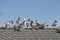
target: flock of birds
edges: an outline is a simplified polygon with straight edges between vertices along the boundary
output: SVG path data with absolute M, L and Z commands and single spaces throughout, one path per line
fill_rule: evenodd
M 9 21 L 4 24 L 3 26 L 5 29 L 8 28 L 13 27 L 14 28 L 14 31 L 22 31 L 22 29 L 25 29 L 23 28 L 28 29 L 40 29 L 49 28 L 47 23 L 41 24 L 37 21 L 38 20 L 33 21 L 29 19 L 28 19 L 27 23 L 25 17 L 24 19 L 21 23 L 20 18 L 19 16 L 18 19 L 19 20 L 17 20 L 15 25 L 13 26 L 11 25 L 13 25 L 13 21 Z M 51 27 L 57 30 L 57 32 L 60 32 L 59 26 L 58 25 L 58 21 L 57 23 L 56 19 L 52 25 L 54 27 Z

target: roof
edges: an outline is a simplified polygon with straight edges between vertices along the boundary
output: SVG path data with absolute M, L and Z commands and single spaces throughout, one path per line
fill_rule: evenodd
M 42 29 L 34 30 L 36 29 L 31 30 L 27 29 L 28 30 L 24 29 L 21 31 L 15 31 L 12 29 L 13 30 L 9 29 L 5 29 L 7 30 L 1 29 L 0 30 L 0 39 L 5 40 L 7 39 L 8 40 L 8 39 L 13 40 L 25 40 L 25 39 L 29 40 L 33 39 L 31 40 L 39 40 L 37 39 L 41 40 L 39 39 L 44 40 L 49 40 L 47 39 L 52 40 L 60 40 L 60 34 L 55 32 L 52 32 L 52 29 Z

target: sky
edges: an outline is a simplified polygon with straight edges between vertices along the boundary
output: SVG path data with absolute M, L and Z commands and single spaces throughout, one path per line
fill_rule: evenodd
M 14 22 L 14 24 L 19 16 L 21 20 L 22 21 L 24 17 L 27 19 L 31 18 L 29 19 L 34 20 L 38 20 L 41 24 L 46 22 L 47 23 L 51 26 L 55 19 L 56 20 L 57 20 L 60 26 L 60 0 L 0 0 L 0 13 L 2 12 L 3 13 L 2 17 L 0 14 L 0 25 L 1 26 L 7 21 L 13 20 Z

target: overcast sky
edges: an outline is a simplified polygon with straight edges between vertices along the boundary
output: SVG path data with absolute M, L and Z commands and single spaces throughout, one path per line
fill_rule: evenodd
M 44 23 L 45 22 L 49 24 L 50 25 L 55 21 L 53 20 L 57 20 L 60 25 L 60 0 L 0 0 L 0 12 L 4 13 L 3 14 L 3 16 L 0 16 L 0 26 L 2 26 L 6 21 L 13 20 L 15 22 L 19 16 L 20 17 L 22 21 L 24 17 L 28 19 L 29 18 L 32 20 L 37 20 L 41 23 Z

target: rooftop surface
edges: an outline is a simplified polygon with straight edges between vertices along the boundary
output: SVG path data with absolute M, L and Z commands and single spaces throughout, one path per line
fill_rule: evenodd
M 42 29 L 34 30 L 36 29 L 31 30 L 27 29 L 28 30 L 24 29 L 21 31 L 15 31 L 12 29 L 13 30 L 9 29 L 5 29 L 7 30 L 1 29 L 0 30 L 0 40 L 60 40 L 60 33 L 53 32 L 52 29 Z

